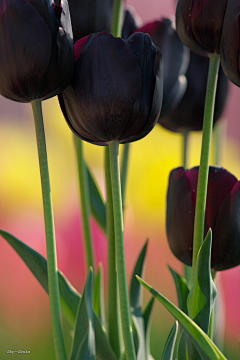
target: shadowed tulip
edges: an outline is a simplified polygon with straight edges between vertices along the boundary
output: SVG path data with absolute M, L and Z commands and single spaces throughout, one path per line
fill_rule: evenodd
M 41 0 L 37 1 L 31 0 L 0 0 L 0 93 L 5 97 L 15 101 L 24 102 L 29 102 L 36 99 L 42 99 L 51 97 L 61 92 L 69 84 L 73 72 L 74 62 L 74 54 L 72 34 L 70 18 L 67 1 L 63 0 L 61 4 L 57 5 L 51 0 Z
M 220 53 L 221 62 L 223 70 L 230 81 L 234 83 L 235 85 L 240 86 L 240 65 L 239 61 L 240 49 L 239 45 L 240 29 L 240 24 L 239 20 L 240 12 L 240 6 L 239 1 L 233 0 L 228 2 L 223 27 L 221 40 Z
M 227 4 L 229 0 L 179 0 L 177 4 L 176 15 L 176 25 L 179 36 L 182 42 L 194 52 L 204 56 L 215 53 L 220 54 L 220 43 L 223 23 Z
M 122 38 L 125 40 L 127 40 L 129 36 L 133 34 L 136 30 L 136 29 L 140 27 L 142 23 L 140 16 L 138 15 L 133 7 L 128 7 L 127 9 L 126 7 L 124 14 L 124 18 L 122 30 Z
M 92 33 L 106 31 L 110 33 L 113 13 L 113 0 L 103 0 L 99 1 L 95 0 L 69 0 L 69 5 L 71 17 L 72 26 L 73 30 L 74 42 Z
M 212 228 L 212 248 L 211 267 L 216 271 L 225 270 L 236 266 L 240 264 L 240 223 L 239 219 L 240 209 L 240 183 L 235 176 L 222 167 L 210 166 L 209 170 L 209 174 L 205 221 L 205 237 L 209 228 Z M 195 167 L 188 170 L 181 167 L 175 169 L 170 173 L 167 197 L 167 236 L 170 247 L 173 253 L 179 260 L 188 265 L 191 265 L 192 261 L 193 236 L 196 196 L 199 167 Z
M 60 105 L 67 122 L 74 133 L 82 139 L 94 144 L 105 145 L 116 140 L 122 143 L 126 143 L 138 140 L 144 137 L 152 130 L 156 123 L 159 115 L 162 99 L 162 85 L 163 75 L 161 54 L 151 41 L 149 35 L 140 33 L 132 35 L 126 42 L 107 33 L 100 33 L 88 36 L 78 41 L 75 45 L 75 69 L 71 84 L 63 92 L 59 97 Z
M 185 76 L 189 61 L 189 50 L 182 44 L 176 31 L 174 21 L 168 18 L 162 18 L 161 20 L 150 23 L 138 29 L 137 31 L 149 34 L 153 42 L 160 50 L 162 54 L 164 62 L 164 76 L 163 99 L 162 107 L 160 115 L 160 119 L 169 113 L 169 111 L 175 108 L 181 99 L 186 89 L 187 84 Z
M 202 130 L 203 122 L 205 99 L 209 62 L 209 58 L 201 56 L 191 52 L 190 55 L 190 61 L 188 69 L 186 73 L 187 83 L 187 89 L 177 107 L 172 111 L 167 114 L 167 116 L 160 118 L 159 123 L 165 128 L 173 132 L 198 131 Z M 228 80 L 224 74 L 220 66 L 217 87 L 213 125 L 220 118 L 225 108 L 228 95 Z

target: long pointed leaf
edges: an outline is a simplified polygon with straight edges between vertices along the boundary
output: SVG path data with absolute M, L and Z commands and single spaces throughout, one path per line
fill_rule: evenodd
M 178 274 L 178 273 L 169 266 L 168 266 L 171 273 L 173 277 L 175 284 L 177 292 L 178 299 L 178 303 L 179 307 L 184 313 L 188 314 L 187 303 L 188 296 L 189 294 L 189 290 L 186 279 Z
M 130 290 L 130 301 L 132 317 L 134 327 L 136 331 L 137 337 L 135 344 L 137 352 L 137 360 L 141 360 L 145 359 L 145 337 L 144 322 L 142 312 L 142 288 L 140 284 L 137 280 L 135 276 L 136 275 L 142 276 L 144 266 L 147 247 L 148 242 L 147 240 L 142 249 L 135 266 L 132 277 L 131 281 Z
M 74 331 L 74 335 L 70 357 L 70 360 L 83 360 L 81 359 L 95 360 L 95 337 L 93 321 L 93 309 L 92 305 L 93 297 L 93 269 L 90 267 L 84 290 L 77 314 L 75 327 Z
M 148 284 L 143 280 L 137 276 L 138 279 L 147 290 L 159 300 L 182 325 L 191 337 L 195 345 L 200 347 L 211 360 L 226 360 L 225 356 L 221 352 L 217 347 L 201 328 L 191 319 L 182 311 L 161 294 L 154 289 Z
M 99 267 L 99 269 L 94 282 L 94 294 L 93 307 L 96 314 L 99 317 L 102 324 L 105 329 L 106 327 L 105 311 L 104 304 L 104 298 L 103 279 L 103 271 L 102 264 L 100 264 Z
M 178 324 L 179 323 L 175 322 L 170 332 L 166 342 L 165 345 L 163 353 L 161 360 L 172 360 L 173 358 L 174 349 L 176 341 L 178 329 Z
M 154 358 L 151 356 L 150 349 L 150 321 L 152 313 L 152 311 L 155 299 L 153 296 L 149 301 L 147 305 L 145 307 L 143 311 L 144 328 L 145 332 L 145 346 L 146 358 L 147 360 L 151 360 Z

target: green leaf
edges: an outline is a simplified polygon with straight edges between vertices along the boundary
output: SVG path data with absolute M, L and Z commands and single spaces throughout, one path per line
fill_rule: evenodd
M 0 229 L 0 233 L 5 240 L 9 243 L 22 259 L 39 282 L 48 294 L 47 264 L 47 260 L 40 254 L 18 239 L 12 235 Z M 80 295 L 61 272 L 58 271 L 59 284 L 61 307 L 62 312 L 73 328 L 74 328 L 77 311 L 81 297 Z M 96 340 L 96 352 L 98 360 L 117 360 L 117 359 L 109 343 L 107 336 L 106 331 L 102 326 L 98 317 L 94 312 L 95 342 Z
M 150 353 L 150 321 L 153 307 L 155 299 L 156 298 L 152 297 L 146 306 L 143 311 L 144 326 L 145 334 L 145 343 L 146 359 L 149 360 L 153 359 Z
M 176 341 L 178 329 L 178 324 L 179 323 L 175 322 L 170 332 L 166 342 L 164 348 L 163 354 L 161 360 L 172 360 L 173 358 L 174 349 Z
M 178 299 L 178 303 L 179 307 L 184 313 L 188 314 L 187 303 L 187 299 L 189 294 L 189 290 L 186 279 L 178 274 L 178 273 L 169 266 L 168 266 L 171 273 L 173 277 L 175 284 L 177 292 Z
M 103 271 L 102 264 L 99 264 L 99 269 L 94 282 L 94 291 L 93 308 L 97 316 L 99 317 L 102 324 L 105 329 L 106 327 L 105 309 L 104 306 L 104 298 L 103 279 Z
M 206 238 L 201 247 L 198 254 L 195 267 L 193 279 L 193 283 L 188 299 L 188 313 L 191 318 L 201 327 L 204 332 L 208 334 L 210 319 L 211 314 L 214 302 L 217 294 L 216 287 L 212 278 L 211 271 L 211 252 L 212 236 L 212 232 L 210 229 L 207 234 Z M 188 350 L 190 358 L 199 359 L 204 357 L 199 355 L 194 347 L 191 340 L 188 343 Z
M 138 337 L 134 336 L 136 352 L 137 354 L 137 360 L 141 360 L 146 359 L 145 342 L 145 335 L 144 322 L 142 312 L 142 288 L 139 282 L 135 276 L 137 275 L 142 276 L 144 266 L 147 247 L 148 241 L 146 241 L 145 245 L 144 245 L 136 263 L 132 276 L 131 280 L 130 291 L 130 302 L 132 317 L 132 319 L 137 336 Z
M 74 335 L 70 357 L 70 360 L 83 360 L 81 359 L 95 360 L 95 337 L 93 319 L 93 309 L 92 305 L 93 299 L 93 269 L 90 267 L 84 290 L 78 309 L 76 318 L 76 322 L 74 331 Z
M 91 211 L 91 212 L 93 216 L 105 234 L 106 232 L 106 208 L 101 192 L 93 175 L 87 165 L 85 163 L 86 167 L 88 179 L 90 197 Z
M 9 243 L 22 259 L 45 290 L 48 294 L 47 262 L 46 259 L 40 254 L 24 243 L 9 233 L 8 233 L 0 229 L 0 233 L 5 240 Z M 75 318 L 80 299 L 80 295 L 63 274 L 62 272 L 58 271 L 58 275 L 59 283 L 60 294 L 61 310 L 68 320 L 70 324 L 74 327 L 75 322 Z
M 191 319 L 182 311 L 161 294 L 159 293 L 143 280 L 137 276 L 138 279 L 143 286 L 163 304 L 169 311 L 181 324 L 191 337 L 195 345 L 203 350 L 207 356 L 211 360 L 226 360 L 225 356 L 221 352 L 217 347 L 201 328 Z M 205 356 L 205 360 L 207 359 Z

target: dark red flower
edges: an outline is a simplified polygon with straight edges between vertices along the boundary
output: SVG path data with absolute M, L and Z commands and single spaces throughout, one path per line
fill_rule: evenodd
M 48 98 L 61 92 L 69 83 L 73 72 L 74 62 L 74 52 L 70 18 L 67 1 L 63 0 L 61 4 L 55 5 L 52 0 L 0 0 L 0 93 L 7 98 L 21 102 L 29 102 L 36 99 Z
M 240 55 L 240 5 L 239 1 L 232 0 L 228 2 L 224 20 L 221 40 L 220 53 L 221 62 L 223 70 L 230 81 L 232 81 L 235 85 L 240 86 L 240 63 L 239 59 Z
M 209 63 L 209 58 L 201 56 L 192 52 L 190 54 L 190 62 L 186 74 L 187 84 L 187 88 L 181 100 L 175 109 L 171 111 L 165 116 L 160 117 L 159 122 L 160 125 L 169 130 L 174 132 L 197 131 L 202 130 L 203 124 L 204 109 Z M 213 122 L 214 125 L 221 116 L 225 108 L 228 95 L 228 80 L 224 74 L 220 66 L 219 73 L 216 93 L 215 108 Z
M 210 166 L 209 174 L 205 221 L 205 236 L 209 228 L 212 228 L 213 241 L 212 242 L 212 249 L 211 268 L 217 271 L 224 270 L 240 265 L 240 183 L 237 178 L 225 169 L 220 167 Z M 194 167 L 188 171 L 181 167 L 173 170 L 170 174 L 167 198 L 167 236 L 170 247 L 173 253 L 179 260 L 190 266 L 192 262 L 193 236 L 196 196 L 198 175 L 199 167 Z
M 159 51 L 153 44 L 149 36 L 141 33 L 134 34 L 126 41 L 106 33 L 98 33 L 86 37 L 78 41 L 75 45 L 75 68 L 71 84 L 63 92 L 59 97 L 61 108 L 68 124 L 75 134 L 84 140 L 99 145 L 106 145 L 115 140 L 124 143 L 139 140 L 148 134 L 156 124 L 160 111 L 162 99 L 162 84 L 163 76 L 161 55 Z
M 157 21 L 147 24 L 136 31 L 146 33 L 150 35 L 153 42 L 160 50 L 162 54 L 164 62 L 164 77 L 163 100 L 162 107 L 160 115 L 160 119 L 169 113 L 169 111 L 175 108 L 181 99 L 186 89 L 186 78 L 184 77 L 189 63 L 189 50 L 184 46 L 180 40 L 175 28 L 175 22 L 169 18 L 163 18 Z
M 176 14 L 176 25 L 179 36 L 182 42 L 194 52 L 204 56 L 214 53 L 219 54 L 220 52 L 220 43 L 225 13 L 228 2 L 228 0 L 179 0 L 177 5 Z

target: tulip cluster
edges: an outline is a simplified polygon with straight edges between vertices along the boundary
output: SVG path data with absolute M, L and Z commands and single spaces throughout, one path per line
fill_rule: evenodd
M 240 223 L 239 219 L 240 199 L 240 181 L 233 175 L 225 169 L 220 167 L 212 166 L 209 169 L 208 188 L 205 221 L 205 236 L 209 228 L 211 228 L 213 237 L 212 247 L 211 268 L 217 271 L 224 270 L 240 265 Z M 197 185 L 199 167 L 195 167 L 187 171 L 181 167 L 173 170 L 170 174 L 167 198 L 167 235 L 169 244 L 173 253 L 179 260 L 188 265 L 192 265 L 193 235 Z

